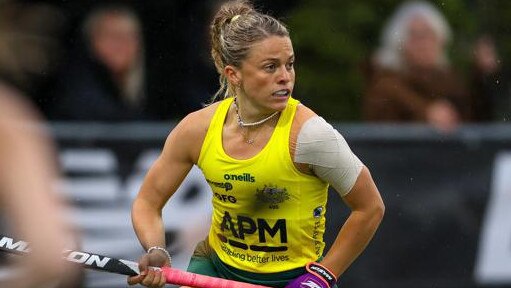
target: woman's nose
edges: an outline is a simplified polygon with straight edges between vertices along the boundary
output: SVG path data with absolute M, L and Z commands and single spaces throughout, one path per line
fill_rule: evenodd
M 282 82 L 286 83 L 290 81 L 291 81 L 291 71 L 287 69 L 287 67 L 283 66 L 280 70 L 278 81 L 279 83 Z

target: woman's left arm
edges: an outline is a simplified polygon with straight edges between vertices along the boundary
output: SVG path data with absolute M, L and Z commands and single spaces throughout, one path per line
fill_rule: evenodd
M 339 232 L 335 241 L 321 263 L 333 273 L 337 276 L 341 275 L 363 251 L 370 241 L 375 233 L 384 215 L 384 203 L 367 167 L 364 166 L 361 171 L 353 187 L 349 193 L 343 197 L 344 202 L 351 209 L 351 213 L 347 220 Z
M 289 283 L 285 288 L 295 288 L 311 281 L 321 287 L 333 287 L 337 277 L 342 274 L 363 251 L 375 233 L 382 219 L 384 212 L 384 204 L 369 171 L 352 151 L 343 136 L 322 118 L 317 116 L 308 108 L 301 105 L 302 109 L 297 110 L 296 124 L 291 134 L 291 151 L 296 167 L 304 173 L 315 176 L 327 183 L 337 191 L 351 210 L 351 214 L 341 229 L 333 245 L 320 263 L 311 262 L 306 265 L 307 272 Z
M 348 194 L 344 194 L 343 199 L 352 211 L 350 215 L 340 231 L 335 241 L 328 252 L 320 263 L 312 262 L 307 263 L 306 267 L 306 273 L 300 276 L 289 283 L 285 288 L 294 288 L 303 287 L 307 284 L 315 284 L 314 287 L 329 288 L 334 287 L 338 278 L 364 250 L 375 233 L 383 217 L 384 211 L 384 204 L 373 180 L 367 168 L 363 166 L 359 173 L 354 185 Z

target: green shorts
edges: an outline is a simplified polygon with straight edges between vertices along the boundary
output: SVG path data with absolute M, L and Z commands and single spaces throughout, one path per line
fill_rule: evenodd
M 187 271 L 203 275 L 232 280 L 266 286 L 279 288 L 283 288 L 292 280 L 305 273 L 305 268 L 301 268 L 275 273 L 255 273 L 244 271 L 223 263 L 209 245 L 207 239 L 198 244 L 190 261 Z M 335 286 L 331 288 L 338 288 Z

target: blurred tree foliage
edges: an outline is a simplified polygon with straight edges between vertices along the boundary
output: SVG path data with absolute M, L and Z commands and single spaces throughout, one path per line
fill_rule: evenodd
M 290 29 L 297 60 L 296 65 L 297 76 L 296 97 L 327 119 L 343 121 L 355 121 L 360 119 L 360 108 L 364 87 L 364 79 L 362 68 L 379 44 L 381 29 L 397 7 L 404 1 L 388 0 L 362 0 L 352 1 L 330 0 L 303 0 L 283 19 Z M 479 5 L 486 5 L 487 0 L 445 0 L 431 1 L 444 13 L 453 31 L 453 40 L 450 46 L 450 52 L 454 65 L 462 71 L 468 71 L 470 64 L 472 42 L 479 31 L 479 24 L 476 18 Z M 498 8 L 492 4 L 485 7 L 485 13 L 491 10 L 498 14 Z M 503 2 L 507 8 L 511 9 L 511 1 L 501 0 L 496 2 Z M 502 19 L 496 20 L 504 27 L 507 20 Z

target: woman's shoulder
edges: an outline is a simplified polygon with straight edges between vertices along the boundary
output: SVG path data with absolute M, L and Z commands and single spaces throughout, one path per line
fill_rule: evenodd
M 218 107 L 220 102 L 216 102 L 196 111 L 190 113 L 186 116 L 177 124 L 176 128 L 184 132 L 191 137 L 195 138 L 203 135 L 204 137 L 208 129 L 211 121 L 215 112 Z
M 313 126 L 317 128 L 317 131 L 310 131 L 307 133 L 312 134 L 322 133 L 322 129 L 332 129 L 332 125 L 326 120 L 322 117 L 316 113 L 310 108 L 302 104 L 298 104 L 296 112 L 292 127 L 292 137 L 297 136 L 307 122 L 312 123 L 319 123 L 319 126 Z M 318 128 L 321 126 L 322 128 Z
M 167 138 L 167 143 L 172 143 L 172 145 L 166 145 L 166 147 L 173 147 L 165 149 L 177 149 L 182 152 L 183 155 L 188 155 L 189 159 L 195 163 L 197 163 L 201 148 L 209 127 L 211 121 L 219 103 L 215 103 L 189 114 L 180 121 L 172 130 Z
M 194 120 L 197 121 L 204 121 L 208 122 L 212 118 L 214 114 L 221 102 L 222 101 L 218 101 L 218 102 L 213 103 L 206 106 L 196 111 L 190 113 L 184 118 L 189 118 Z
M 300 130 L 305 122 L 310 119 L 314 117 L 318 117 L 318 115 L 311 109 L 305 105 L 301 103 L 297 105 L 297 106 L 291 129 L 290 137 L 291 143 L 295 143 Z
M 318 116 L 312 109 L 301 103 L 300 102 L 297 106 L 295 116 L 293 121 L 293 125 L 301 125 L 302 124 L 309 119 L 315 116 Z

